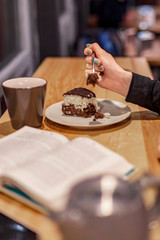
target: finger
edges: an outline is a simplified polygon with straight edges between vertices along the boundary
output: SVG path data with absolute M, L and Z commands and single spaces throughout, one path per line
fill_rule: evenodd
M 97 58 L 94 59 L 94 63 L 96 66 L 100 66 L 101 64 L 101 60 L 100 60 Z M 86 57 L 86 61 L 88 64 L 92 64 L 92 57 L 88 56 Z
M 87 57 L 88 54 L 89 56 L 92 55 L 93 51 L 89 48 L 88 47 L 84 49 L 84 53 Z
M 86 69 L 85 72 L 85 74 L 88 74 L 92 73 L 92 70 L 88 69 Z
M 102 72 L 104 71 L 104 69 L 103 65 L 99 65 L 101 66 L 95 66 L 95 71 Z M 88 70 L 92 69 L 92 65 L 87 63 L 86 65 L 86 69 L 90 69 Z
M 97 67 L 98 69 L 98 71 L 103 72 L 104 70 L 104 69 L 103 65 L 101 65 Z
M 94 43 L 90 45 L 89 48 L 90 50 L 91 48 L 92 52 L 96 53 L 96 57 L 99 58 L 104 54 L 111 55 L 108 53 L 103 49 L 102 49 L 98 43 Z
M 87 63 L 86 65 L 86 69 L 89 70 L 93 69 L 92 68 L 92 65 Z

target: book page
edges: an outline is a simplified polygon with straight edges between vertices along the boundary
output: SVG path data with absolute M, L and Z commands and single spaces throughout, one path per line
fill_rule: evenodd
M 25 126 L 19 130 L 1 139 L 0 140 L 0 174 L 5 171 L 5 170 L 10 168 L 14 168 L 26 162 L 32 161 L 37 158 L 38 158 L 43 154 L 47 152 L 52 152 L 58 147 L 68 142 L 68 139 L 64 136 L 60 134 L 53 132 L 47 131 Z
M 54 154 L 50 153 L 46 153 L 38 159 L 36 159 L 33 161 L 26 162 L 22 165 L 17 168 L 13 171 L 8 171 L 6 175 L 15 181 L 12 182 L 19 185 L 20 189 L 24 189 L 24 190 L 28 195 L 33 196 L 37 199 L 41 199 L 44 203 L 49 204 L 54 204 L 54 199 L 58 199 L 61 195 L 67 194 L 68 190 L 77 182 L 89 176 L 93 176 L 98 174 L 107 173 L 113 173 L 124 176 L 130 170 L 134 169 L 133 165 L 126 161 L 124 158 L 94 141 L 88 138 L 77 138 L 63 145 L 54 152 Z

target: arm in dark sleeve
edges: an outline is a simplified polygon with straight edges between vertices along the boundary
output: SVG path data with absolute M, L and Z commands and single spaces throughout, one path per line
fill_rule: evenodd
M 160 81 L 156 80 L 152 80 L 148 77 L 143 76 L 135 73 L 133 73 L 132 79 L 128 94 L 127 93 L 126 100 L 128 102 L 130 102 L 149 109 L 150 110 L 158 113 L 159 115 L 160 113 Z

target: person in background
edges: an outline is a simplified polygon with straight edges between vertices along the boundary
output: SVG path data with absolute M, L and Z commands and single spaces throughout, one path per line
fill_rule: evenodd
M 107 52 L 100 47 L 98 43 L 94 43 L 92 44 L 88 44 L 84 50 L 84 54 L 86 55 L 85 62 L 86 60 L 86 68 L 85 72 L 88 73 L 92 71 L 91 56 L 94 51 L 95 57 L 95 71 L 101 72 L 102 80 L 98 84 L 100 87 L 108 89 L 124 96 L 126 101 L 130 102 L 149 109 L 150 110 L 156 112 L 160 115 L 160 81 L 156 80 L 152 80 L 148 77 L 147 77 L 131 72 L 125 70 L 118 65 L 112 55 Z
M 124 15 L 125 15 L 127 10 L 127 6 L 128 0 L 91 0 L 90 3 L 90 15 L 88 21 L 90 27 L 110 28 L 118 28 L 123 19 Z
M 130 10 L 133 9 L 135 0 L 90 0 L 89 3 L 90 3 L 89 8 L 89 13 L 87 19 L 86 30 L 84 31 L 83 40 L 82 38 L 83 49 L 87 42 L 98 42 L 106 51 L 110 53 L 114 56 L 120 56 L 124 55 L 124 49 L 125 47 L 124 42 L 125 32 L 123 28 L 123 24 L 125 26 L 126 21 L 129 22 L 133 22 L 132 12 L 134 12 Z

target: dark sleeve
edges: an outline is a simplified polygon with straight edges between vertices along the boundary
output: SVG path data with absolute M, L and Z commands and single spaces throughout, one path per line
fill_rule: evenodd
M 160 113 L 160 81 L 156 80 L 152 80 L 148 77 L 143 76 L 135 73 L 133 73 L 132 79 L 128 94 L 126 98 L 126 101 L 129 102 L 136 104 L 143 107 L 148 108 L 148 109 L 158 113 L 159 115 Z

